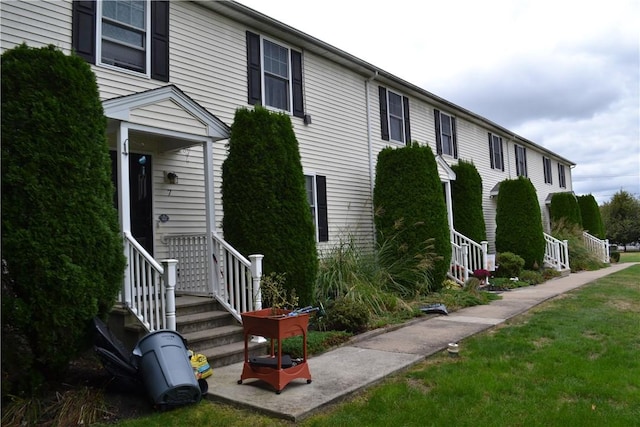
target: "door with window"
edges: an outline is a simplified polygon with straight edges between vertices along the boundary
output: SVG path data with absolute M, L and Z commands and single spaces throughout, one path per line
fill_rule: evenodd
M 153 234 L 152 211 L 152 197 L 151 174 L 152 158 L 149 154 L 129 153 L 130 210 L 131 232 L 135 239 L 153 256 Z M 111 151 L 112 173 L 112 180 L 115 188 L 118 188 L 116 155 L 116 151 Z M 117 190 L 114 196 L 114 206 L 118 208 Z

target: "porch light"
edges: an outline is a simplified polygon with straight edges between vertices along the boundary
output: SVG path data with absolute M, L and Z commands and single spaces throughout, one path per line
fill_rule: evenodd
M 178 182 L 178 175 L 174 172 L 167 172 L 165 176 L 165 182 L 169 184 L 177 184 Z

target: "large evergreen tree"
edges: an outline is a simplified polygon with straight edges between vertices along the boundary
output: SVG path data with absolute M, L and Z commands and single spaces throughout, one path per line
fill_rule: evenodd
M 574 225 L 582 228 L 582 218 L 580 209 L 577 198 L 573 193 L 567 192 L 563 192 L 561 193 L 556 193 L 552 196 L 549 210 L 552 222 L 556 223 L 563 221 L 566 226 Z
M 2 58 L 2 258 L 6 263 L 2 292 L 2 356 L 3 392 L 8 382 L 12 389 L 32 390 L 44 379 L 63 374 L 68 362 L 91 344 L 91 321 L 95 315 L 105 315 L 112 307 L 122 282 L 125 263 L 116 212 L 112 203 L 114 190 L 110 176 L 111 167 L 106 140 L 106 124 L 95 78 L 88 64 L 77 56 L 67 56 L 52 46 L 36 49 L 22 45 L 4 53 Z
M 604 229 L 604 225 L 600 211 L 600 209 L 594 196 L 590 194 L 586 195 L 580 196 L 577 198 L 582 220 L 583 229 L 592 235 L 601 239 L 605 239 L 606 235 Z
M 457 165 L 453 165 L 452 168 L 456 175 L 456 179 L 452 183 L 452 200 L 454 219 L 454 226 L 455 230 L 476 242 L 486 241 L 486 228 L 484 217 L 482 202 L 482 179 L 474 164 L 470 162 L 460 161 Z
M 396 246 L 406 248 L 409 257 L 424 254 L 426 241 L 431 241 L 439 258 L 435 263 L 432 274 L 433 284 L 437 286 L 444 280 L 450 264 L 451 254 L 451 242 L 445 202 L 435 159 L 430 147 L 418 145 L 415 141 L 412 145 L 400 148 L 385 148 L 378 155 L 374 193 L 375 221 L 378 242 L 393 239 Z M 398 234 L 399 230 L 404 232 Z M 401 223 L 402 227 L 397 226 Z
M 535 189 L 529 179 L 524 177 L 505 180 L 500 183 L 496 212 L 496 232 L 495 243 L 497 252 L 511 252 L 522 257 L 525 261 L 525 268 L 531 269 L 535 265 L 542 266 L 545 250 L 545 241 L 540 208 Z
M 263 270 L 266 275 L 272 273 L 285 274 L 285 286 L 289 292 L 294 289 L 302 305 L 311 304 L 318 265 L 315 238 L 315 229 L 306 196 L 305 181 L 297 142 L 289 116 L 271 112 L 264 108 L 258 107 L 253 110 L 237 109 L 232 127 L 227 156 L 222 168 L 223 180 L 222 186 L 224 215 L 223 226 L 225 239 L 246 256 L 259 253 L 264 255 Z
M 612 197 L 611 201 L 604 204 L 601 210 L 605 226 L 607 238 L 612 242 L 624 245 L 630 243 L 640 241 L 640 199 L 634 197 L 627 191 L 621 190 Z

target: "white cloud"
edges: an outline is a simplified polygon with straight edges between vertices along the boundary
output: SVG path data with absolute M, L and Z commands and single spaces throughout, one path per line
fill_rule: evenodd
M 301 3 L 297 0 L 239 0 L 244 4 L 379 67 L 463 107 L 473 111 L 577 163 L 572 172 L 574 191 L 578 194 L 592 193 L 600 203 L 608 200 L 621 188 L 640 198 L 640 2 L 633 0 L 610 0 L 606 2 L 585 2 L 581 0 L 461 0 L 416 2 L 407 0 L 358 2 L 329 0 Z

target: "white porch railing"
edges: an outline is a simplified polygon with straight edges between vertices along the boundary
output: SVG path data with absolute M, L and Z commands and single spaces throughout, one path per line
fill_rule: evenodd
M 610 263 L 609 250 L 609 239 L 602 240 L 584 231 L 583 234 L 583 241 L 587 249 L 592 253 L 601 261 L 604 263 Z
M 558 271 L 570 269 L 569 260 L 568 241 L 566 240 L 561 241 L 548 234 L 544 233 L 545 242 L 546 244 L 545 249 L 544 262 L 550 265 Z
M 163 261 L 161 265 L 143 248 L 129 232 L 124 232 L 124 238 L 125 253 L 128 263 L 125 271 L 124 286 L 121 295 L 121 301 L 140 321 L 145 328 L 150 332 L 161 329 L 176 330 L 175 308 L 176 260 L 172 259 Z
M 483 240 L 480 244 L 472 240 L 455 230 L 451 232 L 452 252 L 452 260 L 449 275 L 449 277 L 453 279 L 460 284 L 464 284 L 469 277 L 475 270 L 488 269 L 487 257 L 488 249 L 488 242 Z
M 169 249 L 169 256 L 178 259 L 180 264 L 177 280 L 176 291 L 191 294 L 213 296 L 240 322 L 242 313 L 261 309 L 261 300 L 260 281 L 262 273 L 262 255 L 251 255 L 248 260 L 236 250 L 227 242 L 214 233 L 211 237 L 213 259 L 209 260 L 207 255 L 209 241 L 205 234 L 181 235 L 168 235 L 164 239 Z M 213 274 L 208 273 L 213 270 Z

